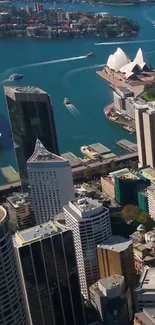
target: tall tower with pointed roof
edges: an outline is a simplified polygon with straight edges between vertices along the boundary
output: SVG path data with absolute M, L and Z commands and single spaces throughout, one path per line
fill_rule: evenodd
M 69 164 L 65 159 L 50 152 L 46 149 L 38 138 L 36 141 L 34 152 L 27 162 L 27 167 L 30 189 L 33 210 L 35 218 L 36 224 L 40 224 L 54 218 L 55 215 L 61 213 L 64 205 L 68 204 L 68 202 L 74 198 L 74 189 L 71 168 Z

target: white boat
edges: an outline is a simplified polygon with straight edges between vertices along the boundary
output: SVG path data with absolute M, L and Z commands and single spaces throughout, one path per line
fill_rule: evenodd
M 71 102 L 68 98 L 64 98 L 64 104 L 67 105 L 71 104 Z
M 23 78 L 23 75 L 21 74 L 12 74 L 11 76 L 10 74 L 9 80 L 11 81 Z

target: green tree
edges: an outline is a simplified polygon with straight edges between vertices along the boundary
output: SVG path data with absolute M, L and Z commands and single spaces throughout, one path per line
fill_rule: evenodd
M 141 212 L 137 219 L 137 222 L 139 222 L 139 224 L 143 224 L 145 227 L 147 231 L 153 229 L 151 228 L 155 227 L 155 221 L 151 218 L 150 217 L 148 213 L 142 212 Z
M 124 206 L 124 207 L 121 212 L 122 217 L 125 221 L 136 220 L 140 214 L 141 212 L 141 211 L 138 206 L 132 205 L 131 204 Z

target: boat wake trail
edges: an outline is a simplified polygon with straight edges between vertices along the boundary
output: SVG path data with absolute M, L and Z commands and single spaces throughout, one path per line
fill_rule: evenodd
M 74 117 L 80 116 L 80 113 L 76 107 L 72 104 L 68 104 L 64 106 L 66 106 L 66 107 L 69 111 Z
M 72 70 L 66 73 L 63 78 L 63 84 L 64 86 L 68 85 L 69 88 L 71 86 L 69 81 L 69 77 L 74 74 L 80 72 L 87 70 L 89 70 L 97 68 L 103 67 L 106 65 L 104 64 L 94 64 L 96 65 L 86 66 L 88 67 L 83 67 L 75 69 Z
M 34 67 L 46 65 L 59 63 L 64 62 L 78 60 L 87 58 L 87 56 L 76 56 L 78 57 L 73 57 L 60 59 L 54 60 L 46 61 L 35 63 L 25 65 L 14 67 L 3 72 L 6 73 L 10 73 L 14 71 L 14 70 L 18 71 L 20 69 L 24 69 Z
M 10 79 L 6 79 L 2 81 L 1 80 L 0 85 L 5 85 L 3 84 L 7 83 L 12 81 Z
M 24 65 L 19 68 L 23 68 L 21 69 L 25 68 L 32 67 L 40 66 L 44 65 L 53 64 L 64 62 L 77 60 L 84 59 L 87 57 L 85 56 L 80 56 L 76 57 L 64 58 L 62 59 L 54 60 L 41 62 L 27 65 Z
M 93 65 L 85 67 L 74 69 L 68 72 L 65 76 L 66 77 L 68 77 L 73 74 L 79 72 L 83 71 L 97 68 L 105 66 L 105 64 L 97 64 Z
M 105 42 L 99 43 L 95 43 L 93 44 L 97 46 L 106 45 L 104 46 L 109 45 L 113 45 L 128 44 L 133 44 L 144 43 L 148 43 L 155 42 L 155 39 L 146 40 L 148 39 L 144 40 L 142 40 L 128 41 L 112 42 Z
M 155 20 L 151 19 L 151 18 L 148 14 L 149 11 L 144 11 L 144 18 L 154 25 L 155 24 Z

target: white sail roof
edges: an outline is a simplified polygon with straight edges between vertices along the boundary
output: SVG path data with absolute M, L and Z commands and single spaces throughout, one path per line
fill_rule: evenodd
M 149 65 L 144 61 L 143 51 L 142 53 L 141 47 L 137 52 L 135 58 L 132 62 L 129 58 L 121 48 L 117 48 L 116 52 L 115 53 L 110 55 L 108 59 L 107 64 L 108 67 L 116 72 L 120 71 L 121 72 L 126 74 L 127 76 L 131 74 L 136 69 L 140 71 L 143 71 L 146 66 L 149 71 L 150 69 Z
M 134 60 L 135 63 L 140 66 L 142 65 L 142 67 L 145 62 L 144 61 L 143 53 L 140 47 L 139 50 L 138 50 Z
M 112 69 L 116 72 L 118 72 L 123 66 L 127 65 L 130 61 L 130 59 L 128 57 L 121 48 L 117 48 L 116 52 L 115 53 L 110 55 L 107 62 L 107 66 L 111 69 Z

